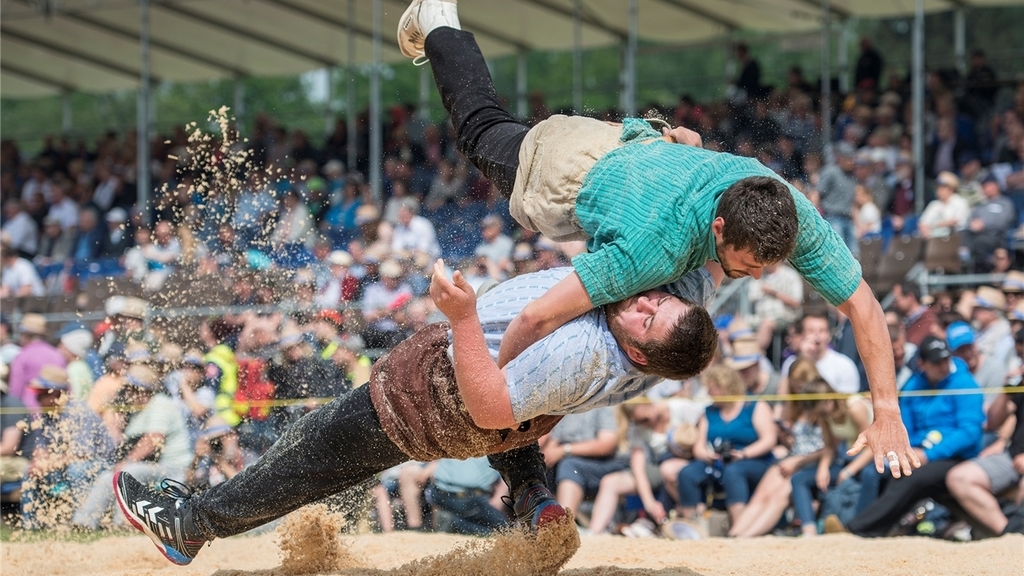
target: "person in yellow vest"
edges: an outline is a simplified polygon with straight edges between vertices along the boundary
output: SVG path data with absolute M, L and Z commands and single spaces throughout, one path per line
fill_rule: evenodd
M 214 413 L 230 426 L 235 428 L 241 421 L 242 412 L 236 404 L 235 399 L 238 386 L 238 364 L 233 349 L 228 345 L 223 322 L 218 320 L 204 321 L 200 328 L 201 336 L 205 343 L 212 346 L 204 357 L 205 366 L 204 371 L 204 385 L 209 387 L 216 392 L 214 407 Z
M 356 334 L 349 334 L 344 332 L 343 319 L 340 311 L 327 309 L 319 313 L 310 327 L 319 345 L 319 355 L 321 359 L 332 362 L 345 377 L 348 388 L 356 388 L 368 382 L 372 365 L 372 361 L 369 357 L 362 353 L 365 347 L 362 338 Z

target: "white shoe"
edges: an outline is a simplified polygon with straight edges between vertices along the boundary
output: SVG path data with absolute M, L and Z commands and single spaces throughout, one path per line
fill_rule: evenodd
M 414 60 L 414 64 L 418 66 L 427 62 L 424 51 L 425 39 L 430 32 L 439 27 L 448 27 L 461 30 L 457 9 L 457 0 L 413 0 L 402 16 L 398 27 L 397 38 L 400 50 L 403 55 Z

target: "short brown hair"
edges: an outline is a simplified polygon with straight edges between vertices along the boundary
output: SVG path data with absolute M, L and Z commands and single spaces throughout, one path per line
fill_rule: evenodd
M 782 181 L 766 176 L 757 176 L 740 179 L 725 191 L 718 203 L 716 217 L 721 217 L 725 223 L 721 234 L 724 244 L 738 250 L 750 250 L 754 259 L 760 264 L 772 264 L 787 259 L 795 246 L 798 229 L 798 221 L 795 203 L 788 187 Z
M 717 350 L 718 342 L 718 333 L 708 312 L 703 307 L 688 299 L 680 298 L 690 309 L 681 315 L 666 338 L 640 343 L 634 340 L 628 343 L 640 351 L 647 359 L 647 364 L 636 367 L 642 372 L 674 380 L 683 380 L 700 374 L 711 362 Z

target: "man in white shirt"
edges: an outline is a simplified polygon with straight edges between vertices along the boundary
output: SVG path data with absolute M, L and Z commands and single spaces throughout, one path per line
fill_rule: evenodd
M 36 195 L 41 195 L 44 202 L 49 202 L 51 193 L 51 183 L 48 176 L 43 168 L 35 165 L 32 170 L 31 178 L 22 186 L 21 199 L 25 202 L 31 202 Z
M 475 249 L 475 256 L 486 258 L 491 265 L 507 272 L 510 265 L 510 261 L 515 244 L 511 238 L 503 233 L 504 223 L 501 217 L 495 214 L 490 214 L 481 220 L 481 231 L 482 241 Z
M 854 394 L 860 392 L 860 377 L 855 363 L 848 357 L 828 347 L 832 339 L 827 316 L 813 313 L 804 316 L 796 326 L 800 337 L 799 355 L 809 358 L 814 361 L 821 376 L 837 393 Z M 790 367 L 797 356 L 792 356 L 783 364 L 782 374 L 787 375 Z M 787 381 L 784 385 L 780 383 L 779 394 L 785 394 L 790 392 Z
M 993 358 L 1003 364 L 1007 364 L 1014 353 L 1014 345 L 1011 327 L 1005 315 L 1006 311 L 1006 302 L 1005 295 L 999 290 L 990 286 L 980 286 L 976 292 L 972 318 L 977 327 L 976 344 L 978 350 L 985 358 Z
M 437 240 L 435 228 L 431 222 L 425 218 L 415 214 L 413 202 L 403 201 L 399 208 L 398 215 L 398 221 L 394 229 L 391 248 L 393 253 L 396 257 L 409 257 L 418 262 L 428 263 L 432 262 L 440 256 L 441 250 Z
M 76 203 L 66 196 L 66 191 L 65 184 L 58 184 L 51 187 L 51 205 L 47 216 L 57 219 L 60 222 L 62 230 L 66 232 L 73 228 L 77 227 L 79 220 L 79 211 Z
M 2 230 L 8 244 L 17 251 L 27 256 L 32 256 L 36 253 L 38 245 L 38 226 L 28 213 L 23 210 L 20 202 L 16 199 L 8 199 L 3 205 L 5 220 Z
M 15 296 L 41 296 L 45 295 L 44 287 L 34 265 L 26 259 L 20 257 L 14 249 L 6 244 L 0 250 L 2 254 L 2 274 L 0 274 L 0 297 L 5 298 Z

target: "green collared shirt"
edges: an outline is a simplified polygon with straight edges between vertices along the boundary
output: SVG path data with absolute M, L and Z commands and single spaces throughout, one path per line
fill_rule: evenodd
M 752 176 L 769 176 L 785 182 L 782 178 L 754 159 L 666 142 L 645 121 L 633 118 L 624 120 L 621 146 L 602 157 L 588 173 L 577 198 L 575 213 L 588 237 L 588 252 L 576 256 L 572 262 L 595 307 L 626 298 L 644 290 L 656 288 L 702 266 L 707 259 L 718 260 L 711 224 L 715 217 L 719 198 L 735 181 Z M 803 194 L 787 183 L 796 204 L 799 226 L 796 246 L 788 261 L 828 302 L 838 306 L 852 295 L 861 281 L 861 268 L 846 246 Z

